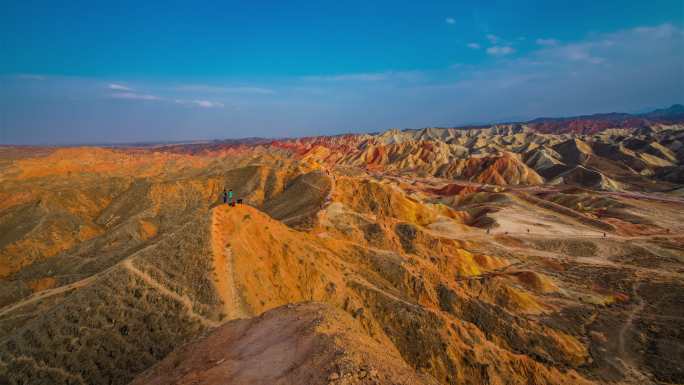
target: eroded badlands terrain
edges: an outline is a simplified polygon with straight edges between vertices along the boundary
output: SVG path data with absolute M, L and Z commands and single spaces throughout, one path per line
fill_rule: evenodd
M 430 129 L 273 141 L 255 140 L 152 147 L 90 148 L 0 147 L 0 384 L 676 384 L 684 382 L 684 126 L 677 123 L 639 125 L 558 131 L 551 126 L 506 125 L 469 129 Z M 223 188 L 232 188 L 244 204 L 231 207 L 220 203 Z

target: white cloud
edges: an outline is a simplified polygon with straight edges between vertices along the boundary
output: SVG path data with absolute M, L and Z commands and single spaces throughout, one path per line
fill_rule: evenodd
M 555 39 L 550 38 L 546 39 L 542 38 L 540 38 L 536 40 L 536 44 L 538 45 L 545 46 L 555 46 L 559 44 L 559 41 Z
M 555 45 L 546 44 L 542 49 L 538 51 L 537 56 L 543 57 L 545 61 L 563 61 L 573 63 L 585 63 L 595 65 L 619 61 L 618 57 L 633 55 L 637 50 L 650 46 L 661 46 L 666 43 L 681 46 L 684 36 L 684 32 L 671 24 L 668 23 L 656 26 L 641 27 L 593 36 L 587 40 L 563 44 L 556 41 Z M 642 52 L 643 58 L 650 57 L 648 53 Z M 679 56 L 680 66 L 684 60 Z M 634 57 L 630 60 L 643 59 Z
M 595 49 L 595 43 L 574 43 L 556 47 L 546 51 L 547 54 L 561 59 L 578 62 L 584 62 L 594 64 L 601 64 L 606 60 L 592 53 Z
M 161 100 L 163 99 L 159 97 L 154 95 L 145 94 L 141 94 L 130 92 L 124 92 L 122 93 L 115 93 L 111 95 L 114 98 L 120 99 L 141 100 Z
M 356 74 L 325 75 L 321 76 L 309 76 L 305 77 L 306 80 L 317 81 L 327 81 L 331 82 L 348 81 L 358 81 L 369 82 L 386 80 L 388 77 L 388 73 L 358 73 Z
M 494 46 L 487 48 L 486 52 L 490 55 L 495 56 L 503 56 L 511 54 L 515 52 L 514 48 L 510 46 Z
M 197 106 L 203 108 L 223 108 L 224 104 L 220 102 L 216 102 L 207 100 L 188 100 L 176 99 L 175 102 L 179 104 Z
M 500 40 L 501 39 L 497 36 L 493 34 L 488 34 L 487 33 L 486 38 L 491 44 L 495 44 L 499 42 Z
M 224 86 L 204 85 L 201 84 L 197 85 L 185 85 L 174 88 L 180 91 L 197 92 L 220 93 L 228 93 L 251 94 L 257 94 L 268 95 L 277 93 L 274 90 L 267 88 L 248 86 Z
M 215 102 L 204 100 L 197 100 L 192 102 L 201 107 L 206 108 L 210 108 L 219 107 L 223 109 L 224 105 L 223 103 Z
M 633 30 L 634 33 L 638 35 L 647 36 L 654 38 L 660 39 L 672 37 L 678 35 L 681 37 L 681 30 L 669 23 L 666 23 L 661 25 L 653 27 L 638 27 Z
M 447 17 L 445 20 L 445 21 L 447 24 L 451 24 L 451 25 L 455 24 L 456 20 L 455 19 L 451 17 Z
M 306 81 L 323 82 L 328 82 L 333 83 L 337 82 L 341 83 L 348 82 L 371 82 L 394 81 L 399 81 L 414 82 L 423 79 L 426 74 L 422 71 L 384 71 L 386 72 L 366 73 L 357 73 L 333 75 L 324 75 L 306 76 L 301 79 Z
M 523 120 L 543 115 L 567 116 L 606 111 L 632 111 L 640 109 L 644 106 L 671 105 L 682 100 L 684 87 L 684 74 L 681 70 L 684 60 L 681 53 L 681 45 L 684 40 L 684 30 L 667 24 L 654 27 L 644 27 L 599 34 L 590 34 L 584 39 L 569 43 L 560 41 L 555 45 L 542 45 L 533 51 L 508 60 L 502 60 L 490 68 L 466 68 L 459 72 L 455 82 L 442 83 L 440 88 L 433 87 L 425 91 L 425 99 L 432 103 L 437 99 L 433 94 L 440 94 L 439 100 L 449 100 L 443 107 L 453 118 L 480 121 L 490 121 L 498 116 L 509 117 L 521 116 Z M 431 110 L 431 116 L 439 115 L 439 110 Z M 499 105 L 490 108 L 492 101 L 496 101 Z
M 111 83 L 106 87 L 112 90 L 123 91 L 132 91 L 134 90 L 124 85 L 113 83 Z
M 466 47 L 477 50 L 481 48 L 480 44 L 476 43 L 470 43 L 466 45 L 468 46 Z
M 175 88 L 185 83 L 176 83 L 160 86 L 158 82 L 150 83 L 149 88 L 136 81 L 139 92 L 120 92 L 119 98 L 138 99 L 143 101 L 127 101 L 130 105 L 152 103 L 168 107 L 169 116 L 160 117 L 172 121 L 178 118 L 171 113 L 178 111 L 214 119 L 221 125 L 224 113 L 247 99 L 243 94 L 223 94 L 210 92 L 255 92 L 257 102 L 249 101 L 249 107 L 240 112 L 239 120 L 243 132 L 249 127 L 259 127 L 264 122 L 273 122 L 273 132 L 280 134 L 283 126 L 307 126 L 314 133 L 321 126 L 331 127 L 331 132 L 352 127 L 376 129 L 398 125 L 404 127 L 465 122 L 482 122 L 518 116 L 529 118 L 542 115 L 558 116 L 606 111 L 632 111 L 647 105 L 668 105 L 682 100 L 684 87 L 681 47 L 683 38 L 682 29 L 666 25 L 603 33 L 594 33 L 569 41 L 566 37 L 555 45 L 535 45 L 538 36 L 529 37 L 525 49 L 515 44 L 515 36 L 492 45 L 484 36 L 470 40 L 480 44 L 480 51 L 503 54 L 517 48 L 516 53 L 493 57 L 487 65 L 468 64 L 448 69 L 427 69 L 417 81 L 403 81 L 401 77 L 411 75 L 388 71 L 371 70 L 311 77 L 311 82 L 302 77 L 281 79 L 262 85 L 275 87 L 284 97 L 257 97 L 259 91 L 249 88 L 250 83 L 239 83 L 237 87 L 194 87 L 183 93 Z M 119 92 L 106 89 L 107 82 L 88 80 L 112 103 L 117 100 L 109 95 Z M 43 92 L 41 87 L 26 87 L 28 92 Z M 466 40 L 459 44 L 468 51 Z M 79 82 L 73 90 L 84 88 Z
M 194 106 L 204 108 L 223 108 L 224 104 L 220 102 L 203 99 L 177 99 L 162 97 L 156 95 L 131 92 L 118 92 L 110 95 L 112 98 L 132 100 L 155 101 L 179 104 L 189 106 Z M 110 84 L 108 88 L 115 90 L 129 89 L 127 87 L 116 84 Z

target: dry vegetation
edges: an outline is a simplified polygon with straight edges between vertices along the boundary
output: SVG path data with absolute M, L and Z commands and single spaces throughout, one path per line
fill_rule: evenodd
M 573 138 L 503 129 L 465 133 L 438 130 L 252 145 L 165 148 L 160 150 L 61 149 L 2 151 L 0 202 L 0 383 L 15 384 L 246 384 L 483 384 L 683 383 L 684 257 L 684 202 L 672 195 L 615 190 L 616 186 L 641 184 L 645 179 L 616 172 L 618 163 L 651 170 L 658 155 L 674 161 L 682 154 L 648 144 L 631 143 L 632 147 L 650 149 L 647 158 L 637 152 L 610 155 L 613 137 Z M 607 174 L 574 186 L 564 186 L 580 174 L 575 167 L 599 167 Z M 246 203 L 232 208 L 219 202 L 223 188 L 230 188 Z M 551 179 L 562 185 L 540 184 Z

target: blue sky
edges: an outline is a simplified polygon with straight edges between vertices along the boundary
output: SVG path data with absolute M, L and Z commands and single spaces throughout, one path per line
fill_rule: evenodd
M 491 1 L 484 3 L 472 1 L 417 2 L 413 1 L 254 1 L 250 2 L 92 1 L 6 1 L 0 19 L 0 143 L 43 144 L 177 140 L 262 136 L 279 137 L 383 130 L 390 128 L 444 126 L 612 111 L 634 112 L 684 102 L 684 8 L 682 1 Z

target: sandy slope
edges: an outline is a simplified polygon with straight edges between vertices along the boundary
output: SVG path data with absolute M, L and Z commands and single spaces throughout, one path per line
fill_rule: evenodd
M 0 383 L 48 385 L 57 384 L 124 384 L 158 364 L 136 383 L 294 383 L 590 384 L 679 383 L 684 374 L 679 361 L 684 325 L 682 237 L 682 200 L 645 192 L 659 187 L 650 173 L 658 162 L 638 163 L 639 151 L 675 143 L 677 131 L 636 141 L 617 136 L 581 139 L 539 134 L 504 126 L 487 131 L 432 130 L 376 136 L 351 136 L 277 142 L 250 148 L 167 149 L 161 152 L 75 149 L 55 151 L 52 156 L 15 162 L 3 171 L 0 189 L 0 285 Z M 580 166 L 601 170 L 627 187 L 646 186 L 643 192 L 610 192 L 559 185 L 535 185 L 566 168 Z M 216 204 L 223 186 L 231 186 L 246 203 L 235 208 Z M 524 153 L 563 144 L 544 161 L 524 157 Z M 634 154 L 611 155 L 622 146 L 635 147 Z M 660 150 L 673 163 L 682 152 Z
M 396 350 L 387 349 L 366 335 L 359 323 L 348 314 L 320 303 L 307 303 L 280 307 L 269 311 L 256 318 L 230 322 L 217 329 L 207 336 L 182 347 L 137 379 L 130 385 L 259 385 L 374 384 L 378 385 L 401 384 L 438 384 L 428 377 L 416 374 L 403 360 Z

